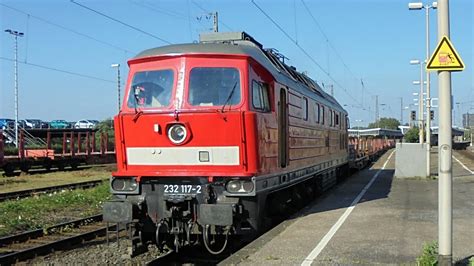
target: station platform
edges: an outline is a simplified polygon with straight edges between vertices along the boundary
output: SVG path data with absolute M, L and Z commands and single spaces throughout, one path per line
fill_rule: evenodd
M 421 254 L 424 242 L 432 242 L 438 239 L 437 214 L 438 181 L 431 179 L 406 179 L 394 178 L 395 156 L 394 150 L 389 150 L 371 168 L 360 171 L 320 197 L 293 217 L 280 224 L 221 263 L 226 265 L 337 265 L 416 264 L 416 258 Z M 453 151 L 453 262 L 466 263 L 474 253 L 474 160 Z M 437 172 L 437 152 L 432 152 L 433 172 Z

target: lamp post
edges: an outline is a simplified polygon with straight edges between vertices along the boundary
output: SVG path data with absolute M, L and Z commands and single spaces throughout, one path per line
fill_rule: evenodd
M 430 73 L 427 69 L 426 76 L 427 85 L 426 88 L 426 114 L 427 112 L 426 127 L 427 159 L 427 175 L 430 176 L 430 160 L 431 138 L 431 122 L 430 115 L 431 109 L 430 86 Z M 426 33 L 426 59 L 425 63 L 429 63 L 428 62 L 430 56 L 429 27 L 429 9 L 437 9 L 437 2 L 433 2 L 430 6 L 429 4 L 424 5 L 420 2 L 415 3 L 409 3 L 409 10 L 418 10 L 425 9 Z
M 120 87 L 120 64 L 116 63 L 117 64 L 112 64 L 111 67 L 117 69 L 117 84 L 118 100 L 118 112 L 120 112 L 121 104 Z
M 14 54 L 15 52 L 14 61 L 14 84 L 15 105 L 15 145 L 18 149 L 18 37 L 20 37 L 24 36 L 24 33 L 16 31 L 9 29 L 8 29 L 4 31 L 14 36 L 15 41 L 15 45 Z
M 412 108 L 416 108 L 414 107 L 417 106 L 417 103 L 413 103 L 409 104 L 410 105 L 404 107 L 404 110 L 411 111 Z M 410 128 L 413 127 L 415 122 L 412 120 L 411 115 L 408 116 L 409 124 Z M 415 94 L 418 95 L 418 93 Z M 416 100 L 418 100 L 417 98 Z
M 424 85 L 423 78 L 423 63 L 419 60 L 410 60 L 410 64 L 413 65 L 420 65 L 420 81 L 414 81 L 413 84 L 415 85 L 420 84 L 419 103 L 419 108 L 418 112 L 419 112 L 418 116 L 419 124 L 419 136 L 420 144 L 424 144 L 423 136 L 424 130 L 424 126 L 423 105 L 423 83 Z

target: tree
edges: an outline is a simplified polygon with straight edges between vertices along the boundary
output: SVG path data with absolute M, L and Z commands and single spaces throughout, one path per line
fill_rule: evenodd
M 419 129 L 418 127 L 414 127 L 410 129 L 409 129 L 404 136 L 405 142 L 410 143 L 418 143 L 419 141 Z
M 368 126 L 368 128 L 380 128 L 389 129 L 398 130 L 398 125 L 399 127 L 400 123 L 397 119 L 393 118 L 382 118 L 376 123 L 370 123 Z

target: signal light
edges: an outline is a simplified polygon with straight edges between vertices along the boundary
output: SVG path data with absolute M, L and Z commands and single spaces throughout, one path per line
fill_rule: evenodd
M 434 120 L 434 110 L 430 110 L 430 119 L 433 120 Z
M 416 120 L 416 111 L 411 111 L 411 116 L 410 116 L 412 121 Z

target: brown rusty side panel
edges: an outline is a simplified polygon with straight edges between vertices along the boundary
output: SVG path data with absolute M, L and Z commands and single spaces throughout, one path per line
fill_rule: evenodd
M 276 117 L 275 113 L 257 114 L 258 138 L 259 164 L 260 166 L 259 170 L 260 174 L 268 174 L 274 171 L 274 169 L 278 169 L 278 129 L 277 124 Z
M 342 139 L 341 135 L 345 134 L 345 130 L 342 129 L 342 126 L 335 126 L 329 127 L 328 125 L 316 124 L 316 115 L 314 111 L 316 107 L 314 101 L 309 99 L 307 109 L 307 120 L 303 119 L 303 97 L 296 92 L 293 91 L 289 93 L 289 156 L 290 162 L 288 170 L 300 168 L 335 160 L 338 164 L 347 160 L 347 152 L 341 144 Z M 325 121 L 328 122 L 328 116 Z

